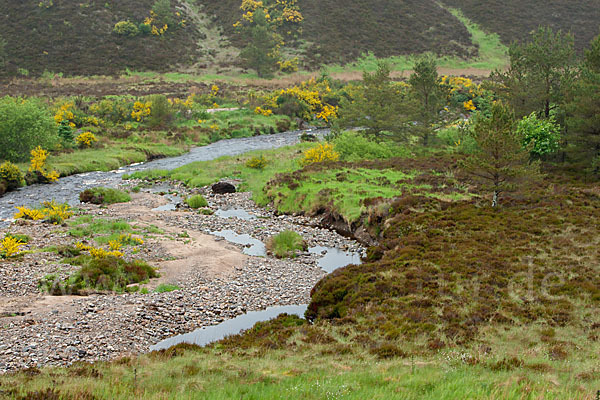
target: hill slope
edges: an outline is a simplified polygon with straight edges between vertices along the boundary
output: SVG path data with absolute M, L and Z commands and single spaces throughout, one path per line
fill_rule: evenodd
M 38 75 L 45 70 L 80 75 L 100 74 L 108 75 L 120 72 L 127 67 L 132 69 L 167 70 L 179 64 L 189 63 L 197 57 L 196 42 L 201 35 L 192 25 L 172 27 L 165 35 L 157 36 L 150 34 L 130 37 L 113 34 L 113 28 L 116 23 L 123 20 L 130 20 L 138 24 L 149 16 L 154 0 L 89 0 L 85 2 L 70 0 L 26 0 L 17 2 L 10 0 L 0 0 L 0 23 L 3 28 L 0 34 L 6 42 L 6 50 L 8 61 L 7 70 L 14 73 L 19 68 L 28 70 L 32 75 Z M 173 13 L 177 12 L 173 6 Z
M 573 1 L 557 0 L 540 1 L 536 0 L 489 0 L 484 2 L 476 0 L 443 0 L 446 5 L 463 10 L 464 15 L 488 30 L 497 33 L 505 44 L 509 44 L 513 41 L 520 41 L 527 40 L 530 32 L 534 30 L 539 26 L 549 26 L 556 30 L 571 31 L 575 38 L 575 47 L 579 51 L 587 47 L 592 39 L 600 33 L 600 0 L 577 0 Z
M 241 47 L 244 40 L 234 33 L 233 23 L 240 18 L 240 0 L 171 0 L 172 13 L 180 13 L 165 35 L 142 34 L 131 37 L 115 34 L 113 28 L 117 22 L 129 20 L 138 25 L 148 17 L 156 0 L 87 0 L 83 2 L 72 0 L 26 0 L 22 1 L 0 0 L 0 23 L 3 27 L 0 37 L 0 44 L 4 39 L 7 64 L 4 72 L 39 75 L 45 71 L 62 72 L 68 75 L 114 75 L 126 69 L 163 71 L 172 70 L 195 72 L 201 69 L 237 68 L 237 51 L 228 44 Z M 369 51 L 379 57 L 411 54 L 429 51 L 444 55 L 472 58 L 478 54 L 478 49 L 464 23 L 447 10 L 447 6 L 462 10 L 463 14 L 491 32 L 497 32 L 505 43 L 526 39 L 530 31 L 540 25 L 549 25 L 556 29 L 570 30 L 575 34 L 577 49 L 582 50 L 599 31 L 600 0 L 588 0 L 538 2 L 534 0 L 478 2 L 474 0 L 446 0 L 444 4 L 429 0 L 349 0 L 343 3 L 332 0 L 297 0 L 304 17 L 302 37 L 292 47 L 290 53 L 302 57 L 305 67 L 318 68 L 323 64 L 351 62 Z M 182 20 L 186 21 L 184 26 L 179 26 Z

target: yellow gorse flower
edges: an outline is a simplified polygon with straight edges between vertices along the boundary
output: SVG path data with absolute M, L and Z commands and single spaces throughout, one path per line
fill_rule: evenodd
M 20 248 L 26 244 L 11 236 L 6 236 L 0 243 L 0 255 L 4 258 L 9 258 L 20 254 Z
M 81 147 L 86 147 L 88 148 L 92 146 L 97 140 L 96 136 L 93 133 L 89 132 L 83 132 L 77 136 L 75 140 L 79 145 Z
M 304 157 L 302 161 L 303 165 L 328 161 L 337 161 L 339 158 L 339 153 L 336 152 L 331 144 L 327 143 L 324 145 L 319 143 L 316 147 L 311 148 L 304 153 Z
M 40 147 L 42 146 L 37 146 L 35 149 L 31 150 L 31 158 L 29 170 L 31 172 L 39 171 L 48 181 L 53 182 L 57 181 L 59 177 L 58 172 L 54 171 L 47 171 L 45 167 L 46 160 L 48 156 L 48 152 Z

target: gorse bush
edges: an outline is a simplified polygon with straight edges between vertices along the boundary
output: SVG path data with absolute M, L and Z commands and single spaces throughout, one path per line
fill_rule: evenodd
M 324 144 L 319 143 L 317 146 L 308 150 L 304 153 L 304 157 L 301 163 L 304 165 L 315 163 L 330 161 L 337 161 L 339 158 L 339 154 L 334 150 L 333 145 L 328 143 Z
M 37 209 L 32 209 L 22 206 L 15 207 L 18 211 L 14 216 L 15 219 L 36 220 L 43 220 L 48 223 L 57 224 L 62 224 L 65 220 L 70 218 L 73 214 L 69 205 L 67 204 L 61 204 L 53 201 L 49 201 L 43 202 L 42 207 Z
M 267 244 L 267 249 L 279 258 L 290 257 L 292 258 L 296 256 L 296 252 L 299 251 L 306 250 L 307 246 L 301 235 L 293 231 L 286 230 L 270 238 Z
M 10 236 L 6 236 L 0 243 L 0 258 L 7 258 L 14 257 L 20 254 L 20 249 L 25 243 L 14 237 Z
M 191 196 L 185 199 L 185 203 L 189 206 L 194 209 L 196 209 L 208 206 L 208 202 L 206 200 L 203 196 L 198 194 L 198 195 Z
M 0 164 L 0 182 L 4 182 L 5 190 L 13 190 L 23 185 L 24 181 L 24 177 L 20 169 L 14 164 L 8 161 L 3 162 L 5 163 Z
M 57 171 L 49 170 L 46 165 L 46 160 L 48 156 L 48 152 L 39 146 L 32 150 L 31 151 L 31 155 L 30 166 L 25 178 L 28 184 L 43 183 L 50 183 L 58 181 L 59 175 Z
M 82 148 L 89 148 L 93 146 L 93 144 L 97 142 L 98 140 L 95 135 L 91 132 L 87 131 L 89 132 L 84 132 L 80 134 L 76 137 L 76 141 L 78 145 Z
M 265 157 L 261 155 L 260 157 L 253 157 L 249 159 L 246 163 L 246 166 L 250 168 L 263 170 L 266 165 L 267 165 L 267 161 Z
M 13 98 L 8 96 L 0 99 L 0 160 L 6 160 L 18 162 L 27 160 L 30 151 L 37 146 L 41 146 L 45 148 L 53 148 L 58 141 L 58 135 L 57 126 L 49 110 L 40 102 L 36 100 L 28 99 Z

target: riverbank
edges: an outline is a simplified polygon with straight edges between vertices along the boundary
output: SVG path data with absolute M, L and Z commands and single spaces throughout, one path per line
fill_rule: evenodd
M 85 297 L 73 296 L 43 296 L 37 287 L 38 280 L 49 274 L 66 275 L 75 268 L 62 263 L 57 252 L 48 251 L 52 246 L 74 244 L 78 239 L 69 234 L 69 227 L 48 226 L 38 222 L 15 223 L 0 232 L 26 234 L 32 238 L 29 246 L 34 252 L 25 255 L 21 261 L 1 261 L 0 302 L 0 372 L 47 365 L 64 365 L 79 361 L 109 360 L 127 354 L 143 353 L 153 344 L 165 338 L 217 323 L 245 312 L 277 305 L 307 304 L 312 286 L 326 274 L 317 264 L 321 254 L 304 253 L 294 259 L 278 259 L 271 257 L 253 257 L 243 254 L 243 247 L 208 234 L 222 229 L 252 236 L 261 241 L 282 230 L 289 229 L 299 232 L 310 246 L 336 247 L 347 251 L 361 252 L 359 245 L 328 230 L 312 227 L 316 222 L 307 217 L 279 216 L 253 205 L 248 192 L 213 197 L 203 188 L 212 209 L 242 209 L 254 217 L 250 220 L 199 214 L 190 210 L 153 211 L 169 202 L 148 190 L 134 195 L 132 202 L 104 207 L 83 205 L 81 214 L 95 219 L 122 220 L 147 233 L 137 255 L 157 267 L 161 277 L 141 286 L 149 293 L 96 294 Z M 164 293 L 154 292 L 162 284 L 172 285 L 180 289 Z

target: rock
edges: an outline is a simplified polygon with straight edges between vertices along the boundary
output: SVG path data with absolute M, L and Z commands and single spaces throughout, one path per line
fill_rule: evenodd
M 236 190 L 235 186 L 229 183 L 225 182 L 219 182 L 215 184 L 213 184 L 211 188 L 214 193 L 219 194 L 235 193 L 237 191 Z

